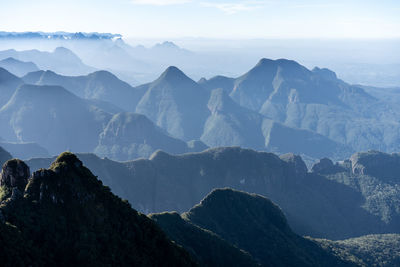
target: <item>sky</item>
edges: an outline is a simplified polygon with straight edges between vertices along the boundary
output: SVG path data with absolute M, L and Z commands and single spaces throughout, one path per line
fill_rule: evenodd
M 189 37 L 200 38 L 230 39 L 265 38 L 400 38 L 400 0 L 338 0 L 334 1 L 316 0 L 70 0 L 66 1 L 58 0 L 0 0 L 0 31 L 38 31 L 101 32 L 120 33 L 126 38 L 185 38 Z

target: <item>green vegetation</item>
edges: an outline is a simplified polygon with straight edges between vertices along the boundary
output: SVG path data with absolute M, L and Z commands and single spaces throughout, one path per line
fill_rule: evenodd
M 109 188 L 104 186 L 82 163 L 74 154 L 66 152 L 60 155 L 53 163 L 49 169 L 42 169 L 34 173 L 28 181 L 23 195 L 2 202 L 0 209 L 6 223 L 1 223 L 1 247 L 12 251 L 8 254 L 2 255 L 2 261 L 11 266 L 121 266 L 191 266 L 195 264 L 186 252 L 172 243 L 152 220 L 132 209 L 129 204 L 111 193 Z M 16 254 L 16 259 L 11 258 Z
M 377 266 L 381 267 L 388 266 L 400 266 L 400 235 L 396 234 L 386 234 L 382 235 L 370 235 L 338 241 L 334 241 L 323 239 L 313 239 L 329 252 L 345 260 L 351 261 L 361 266 Z

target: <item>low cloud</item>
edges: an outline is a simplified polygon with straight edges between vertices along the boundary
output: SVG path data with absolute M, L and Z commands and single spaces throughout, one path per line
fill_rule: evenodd
M 267 3 L 269 2 L 265 1 L 240 1 L 238 2 L 228 2 L 224 3 L 208 2 L 201 2 L 200 4 L 205 7 L 209 7 L 216 8 L 222 11 L 227 14 L 234 14 L 242 11 L 246 11 L 253 10 L 261 8 Z
M 132 3 L 138 5 L 147 5 L 160 6 L 175 5 L 188 3 L 193 1 L 189 0 L 131 0 Z

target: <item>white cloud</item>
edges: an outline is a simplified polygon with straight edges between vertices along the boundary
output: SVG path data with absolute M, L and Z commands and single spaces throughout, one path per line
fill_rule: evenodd
M 262 7 L 269 2 L 263 1 L 243 1 L 239 2 L 227 2 L 225 3 L 201 2 L 201 5 L 205 7 L 211 7 L 216 8 L 228 14 L 234 14 L 243 11 L 247 11 L 257 9 Z
M 183 4 L 191 2 L 191 0 L 131 0 L 132 3 L 138 5 L 146 5 L 161 6 L 172 5 Z

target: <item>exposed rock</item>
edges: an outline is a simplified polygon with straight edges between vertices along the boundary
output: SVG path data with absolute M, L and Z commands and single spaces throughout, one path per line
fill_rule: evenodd
M 24 190 L 30 175 L 30 170 L 28 166 L 22 161 L 17 159 L 13 159 L 8 161 L 4 164 L 4 165 L 0 174 L 0 186 L 2 187 L 15 188 L 21 191 L 23 191 Z M 14 192 L 13 190 L 13 194 L 14 196 Z
M 315 173 L 322 174 L 331 174 L 336 173 L 342 171 L 344 171 L 344 168 L 334 164 L 329 158 L 322 158 L 319 162 L 314 164 L 312 167 L 311 171 Z
M 280 158 L 284 161 L 288 163 L 294 167 L 295 172 L 297 176 L 302 178 L 305 177 L 308 171 L 306 164 L 304 162 L 301 157 L 292 153 L 288 153 L 288 154 L 281 155 Z
M 371 176 L 378 177 L 383 180 L 390 181 L 400 181 L 400 154 L 397 153 L 389 154 L 377 151 L 367 151 L 369 152 L 356 153 L 350 158 L 352 166 L 352 170 L 353 174 L 360 175 L 367 175 Z

